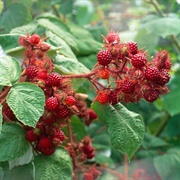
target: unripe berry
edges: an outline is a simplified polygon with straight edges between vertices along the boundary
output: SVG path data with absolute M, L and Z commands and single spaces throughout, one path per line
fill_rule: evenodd
M 97 97 L 97 99 L 100 104 L 104 104 L 108 102 L 109 98 L 107 93 L 101 92 L 100 92 Z
M 99 77 L 99 78 L 104 79 L 109 79 L 110 75 L 110 72 L 106 69 L 102 68 L 104 69 L 100 69 L 98 73 Z
M 97 55 L 97 59 L 100 65 L 106 66 L 107 65 L 111 62 L 112 58 L 112 57 L 111 53 L 107 50 L 100 50 Z
M 71 106 L 75 105 L 76 101 L 76 99 L 72 96 L 67 96 L 65 100 L 65 104 L 68 106 Z

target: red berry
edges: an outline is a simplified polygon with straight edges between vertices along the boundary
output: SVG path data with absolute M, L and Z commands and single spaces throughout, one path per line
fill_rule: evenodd
M 35 45 L 39 43 L 40 41 L 40 36 L 36 34 L 33 34 L 30 39 L 30 42 Z
M 101 92 L 99 93 L 98 94 L 97 99 L 100 104 L 104 104 L 108 102 L 109 98 L 107 93 Z
M 157 78 L 157 82 L 158 84 L 163 86 L 164 85 L 169 82 L 170 78 L 170 76 L 167 71 L 168 70 L 162 69 L 160 71 L 160 75 L 158 79 Z
M 40 149 L 47 148 L 51 147 L 52 146 L 52 142 L 50 138 L 48 137 L 41 137 L 41 139 L 39 141 L 38 146 Z
M 95 155 L 94 151 L 93 153 L 89 154 L 86 155 L 87 159 L 92 159 Z
M 72 96 L 67 96 L 65 100 L 65 104 L 69 106 L 71 106 L 75 105 L 76 101 L 76 99 Z
M 104 69 L 100 69 L 98 73 L 99 77 L 99 78 L 104 79 L 109 79 L 110 75 L 110 72 L 106 69 L 102 68 Z
M 111 62 L 112 58 L 112 57 L 111 53 L 107 50 L 100 50 L 97 55 L 97 59 L 100 65 L 106 66 L 107 65 Z
M 96 119 L 97 118 L 97 114 L 91 109 L 90 108 L 88 112 L 89 114 L 89 119 L 92 120 Z
M 135 83 L 131 80 L 124 80 L 121 84 L 121 88 L 122 92 L 126 94 L 130 94 L 134 92 L 135 87 Z
M 13 112 L 7 104 L 3 106 L 2 110 L 3 116 L 4 114 L 7 118 L 12 119 L 15 117 L 14 113 Z
M 144 99 L 149 102 L 152 102 L 156 100 L 159 96 L 158 92 L 156 90 L 152 89 L 150 89 L 150 90 L 144 93 Z
M 53 97 L 49 97 L 46 101 L 46 108 L 51 111 L 52 110 L 56 110 L 58 108 L 59 104 L 59 102 L 57 98 L 52 96 Z
M 139 68 L 143 67 L 145 64 L 147 60 L 144 54 L 139 54 L 141 53 L 137 54 L 136 54 L 132 57 L 131 62 L 134 67 Z
M 46 148 L 42 148 L 40 151 L 45 155 L 49 156 L 53 154 L 55 152 L 55 148 L 53 146 Z
M 44 80 L 44 82 L 47 78 L 47 71 L 46 71 L 42 70 L 44 71 L 39 71 L 37 74 L 36 78 L 42 80 Z
M 70 113 L 70 110 L 67 106 L 61 105 L 60 104 L 57 114 L 60 118 L 64 118 L 68 117 Z
M 37 140 L 38 135 L 36 134 L 34 129 L 31 129 L 27 131 L 26 134 L 26 138 L 29 142 L 33 142 Z
M 54 129 L 54 133 L 53 140 L 58 141 L 59 141 L 63 142 L 66 138 L 66 137 L 63 131 L 59 129 Z
M 171 63 L 168 59 L 167 61 L 165 61 L 163 68 L 169 70 L 171 69 Z
M 43 118 L 43 122 L 47 125 L 52 125 L 56 120 L 55 116 L 50 116 L 52 117 L 48 117 L 44 119 Z
M 90 173 L 83 173 L 83 180 L 94 180 L 94 178 L 92 174 Z
M 38 72 L 38 68 L 36 66 L 32 65 L 28 65 L 26 69 L 26 72 L 25 72 L 28 77 L 32 79 L 35 77 L 36 77 L 36 76 Z
M 109 103 L 113 105 L 117 104 L 119 100 L 119 98 L 117 92 L 113 91 L 111 91 L 108 96 L 109 99 Z
M 87 155 L 92 154 L 94 152 L 94 148 L 92 146 L 88 145 L 84 145 L 82 148 L 84 153 Z
M 107 36 L 107 39 L 109 43 L 117 42 L 118 44 L 120 41 L 120 39 L 119 34 L 113 31 L 110 31 Z
M 52 86 L 59 86 L 62 78 L 61 79 L 61 75 L 57 73 L 54 72 L 52 73 L 47 76 L 47 80 L 46 81 L 47 85 Z
M 158 69 L 155 67 L 150 66 L 148 67 L 147 68 L 145 72 L 145 77 L 146 79 L 151 81 L 155 81 L 159 78 L 160 74 Z
M 128 44 L 127 44 L 129 48 L 130 53 L 134 55 L 135 54 L 136 54 L 138 50 L 138 46 L 136 42 L 128 42 Z

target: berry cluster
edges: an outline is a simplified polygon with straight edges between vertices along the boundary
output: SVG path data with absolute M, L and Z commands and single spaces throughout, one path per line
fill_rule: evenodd
M 93 78 L 93 82 L 97 90 L 97 101 L 102 104 L 109 103 L 113 105 L 119 102 L 136 102 L 143 98 L 148 102 L 152 102 L 156 100 L 161 94 L 165 94 L 169 91 L 166 85 L 170 81 L 170 76 L 168 72 L 170 71 L 171 65 L 170 59 L 166 50 L 162 50 L 156 54 L 156 56 L 151 59 L 146 51 L 139 49 L 136 42 L 121 43 L 119 35 L 115 31 L 110 31 L 106 37 L 104 37 L 104 44 L 103 49 L 100 50 L 97 55 L 97 62 L 93 70 L 97 72 Z M 103 79 L 107 79 L 107 83 L 105 85 L 100 83 Z M 101 81 L 98 80 L 101 79 Z

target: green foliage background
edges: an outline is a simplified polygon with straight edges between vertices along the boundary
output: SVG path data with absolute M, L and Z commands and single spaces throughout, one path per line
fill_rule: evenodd
M 128 1 L 118 0 L 54 0 L 50 1 L 36 0 L 20 0 L 14 1 L 10 0 L 0 1 L 0 44 L 5 53 L 21 61 L 23 50 L 18 44 L 18 37 L 21 35 L 36 33 L 44 37 L 48 37 L 47 42 L 52 47 L 48 55 L 53 59 L 57 72 L 68 74 L 75 74 L 88 72 L 96 62 L 96 55 L 98 51 L 102 46 L 102 39 L 101 35 L 105 35 L 111 29 L 118 31 L 122 42 L 133 40 L 137 42 L 140 48 L 148 49 L 151 56 L 161 49 L 166 49 L 172 58 L 172 63 L 171 80 L 168 84 L 170 91 L 167 95 L 160 97 L 155 103 L 148 103 L 143 100 L 135 104 L 132 103 L 123 105 L 129 110 L 138 113 L 143 117 L 146 131 L 143 143 L 133 157 L 129 167 L 129 176 L 132 177 L 134 172 L 138 169 L 144 169 L 145 175 L 154 178 L 160 177 L 164 180 L 173 180 L 180 179 L 178 168 L 180 165 L 180 74 L 180 15 L 179 4 L 174 0 L 169 0 L 165 1 L 161 0 Z M 82 139 L 87 133 L 94 139 L 93 143 L 96 149 L 96 154 L 95 161 L 101 164 L 109 164 L 108 168 L 123 173 L 123 156 L 117 151 L 110 146 L 111 140 L 107 133 L 111 130 L 111 124 L 109 129 L 103 129 L 103 124 L 101 121 L 95 122 L 89 127 L 85 127 L 77 117 L 72 117 L 75 119 L 72 124 L 73 130 L 77 135 L 78 139 Z M 20 178 L 17 172 L 22 171 L 34 178 L 34 174 L 32 163 L 26 161 L 19 166 L 13 167 L 10 171 L 8 168 L 8 161 L 0 163 L 0 178 L 9 179 L 15 174 L 15 177 Z M 88 98 L 87 102 L 89 106 L 96 95 L 87 81 L 79 82 L 76 79 L 73 84 L 77 92 L 88 94 Z M 64 179 L 69 179 L 68 173 L 73 170 L 69 166 L 70 161 L 64 151 L 60 149 L 54 156 L 59 157 L 61 152 L 66 160 L 64 164 L 65 171 L 59 168 L 59 172 L 65 172 Z M 43 159 L 39 157 L 34 160 L 38 173 L 44 172 L 44 178 L 48 179 L 53 174 L 48 174 L 47 170 L 42 168 Z M 104 171 L 100 179 L 116 178 L 115 176 L 107 171 Z M 12 135 L 16 128 L 22 136 L 23 133 L 18 126 L 10 126 Z M 49 168 L 56 168 L 54 159 L 47 160 L 55 166 L 49 164 Z M 22 143 L 21 145 L 29 148 L 20 136 Z M 0 138 L 1 146 L 3 146 L 4 141 Z M 18 158 L 26 152 L 21 151 Z M 79 134 L 79 126 L 83 129 Z M 6 126 L 2 132 L 6 133 Z M 13 152 L 17 148 L 8 150 Z M 61 177 L 57 172 L 57 179 Z M 126 141 L 126 136 L 122 136 Z M 26 177 L 24 173 L 21 177 Z M 12 159 L 3 159 L 3 161 Z M 2 119 L 0 114 L 0 121 Z M 0 54 L 2 53 L 0 48 Z

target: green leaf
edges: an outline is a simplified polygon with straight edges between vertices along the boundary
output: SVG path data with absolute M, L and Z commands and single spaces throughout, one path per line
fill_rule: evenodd
M 2 131 L 0 135 L 0 145 L 1 143 L 0 150 L 0 161 L 5 161 L 12 160 L 16 158 L 20 157 L 26 153 L 29 149 L 29 144 L 25 137 L 25 132 L 22 128 L 22 127 L 16 124 L 11 123 L 7 123 L 3 125 Z
M 9 34 L 2 34 L 4 35 L 0 35 L 0 40 L 2 48 L 5 52 L 6 53 L 8 53 L 8 51 L 13 49 L 20 48 L 20 44 L 19 46 L 18 41 L 19 35 Z
M 0 85 L 5 86 L 11 86 L 17 82 L 19 80 L 21 71 L 20 66 L 16 59 L 8 56 L 1 56 L 0 59 Z
M 33 166 L 32 164 L 26 164 L 28 165 L 19 166 L 12 168 L 14 169 L 9 170 L 8 167 L 5 169 L 4 176 L 3 180 L 33 180 L 34 178 L 33 179 L 34 175 L 34 171 Z
M 180 166 L 180 153 L 178 152 L 174 153 L 168 153 L 154 158 L 154 165 L 156 169 L 156 170 L 161 178 L 163 180 L 179 180 L 180 178 L 179 168 Z
M 18 27 L 15 28 L 10 31 L 11 34 L 16 34 L 25 35 L 34 33 L 38 26 L 37 22 L 36 21 L 32 21 L 31 23 Z
M 167 36 L 172 35 L 176 35 L 180 33 L 180 29 L 178 25 L 180 24 L 180 19 L 178 18 L 166 17 L 162 17 L 164 18 L 157 18 L 147 22 L 141 25 L 140 29 L 146 29 L 149 33 L 153 33 L 155 35 L 162 36 L 164 38 Z
M 4 3 L 0 0 L 0 15 L 2 11 L 4 6 Z
M 73 7 L 73 0 L 65 0 L 67 1 L 62 1 L 60 6 L 59 11 L 64 15 L 69 14 L 67 13 L 72 13 Z
M 46 36 L 49 37 L 47 41 L 49 44 L 57 47 L 60 47 L 60 51 L 59 49 L 58 53 L 70 58 L 75 59 L 76 61 L 76 57 L 67 43 L 61 38 L 55 34 L 48 30 L 46 32 Z
M 33 127 L 35 127 L 37 122 L 42 115 L 44 111 L 45 96 L 44 95 L 43 91 L 37 86 L 33 84 L 24 82 L 22 83 L 20 83 L 13 86 L 8 94 L 7 101 L 7 102 L 9 106 L 12 110 L 18 119 L 20 121 L 24 124 Z
M 71 119 L 71 125 L 73 133 L 76 137 L 78 141 L 81 141 L 86 135 L 87 137 L 87 133 L 85 129 L 85 126 L 77 116 L 72 116 Z
M 3 12 L 1 23 L 2 26 L 6 31 L 7 32 L 16 27 L 24 25 L 32 21 L 32 16 L 29 10 L 23 5 L 19 3 L 15 3 L 8 7 L 8 8 L 4 14 Z
M 95 158 L 96 162 L 101 165 L 108 165 L 108 167 L 113 168 L 115 167 L 115 164 L 113 160 L 111 159 L 113 158 L 108 157 L 105 155 L 101 153 L 100 153 L 96 155 Z
M 57 149 L 53 155 L 49 156 L 40 155 L 36 156 L 34 160 L 35 172 L 35 180 L 52 180 L 53 177 L 53 180 L 68 180 L 72 179 L 72 164 L 71 159 L 68 153 L 63 149 L 59 149 L 61 148 Z
M 141 144 L 143 140 L 144 132 L 144 125 L 142 117 L 138 114 L 130 111 L 123 106 L 123 105 L 119 103 L 113 106 L 111 105 L 106 104 L 103 106 L 96 101 L 92 105 L 92 107 L 97 114 L 99 119 L 104 122 L 108 129 L 108 133 L 109 133 L 111 139 L 112 147 L 116 150 L 120 151 L 122 153 L 127 155 L 130 160 L 133 154 L 134 154 Z
M 0 103 L 0 133 L 1 135 L 2 125 L 2 105 Z
M 4 173 L 2 167 L 0 167 L 0 179 L 2 180 L 4 176 Z
M 54 61 L 54 65 L 57 70 L 64 73 L 65 74 L 77 74 L 88 73 L 89 71 L 89 69 L 87 68 L 82 64 L 76 60 L 68 58 L 62 55 L 60 55 L 58 54 L 53 61 Z

